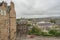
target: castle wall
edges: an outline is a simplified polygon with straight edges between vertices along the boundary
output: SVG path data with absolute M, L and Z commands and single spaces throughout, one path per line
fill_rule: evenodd
M 10 36 L 12 40 L 15 40 L 16 38 L 16 16 L 14 8 L 14 4 L 11 2 L 11 6 L 10 17 L 10 24 L 11 36 Z M 13 36 L 12 37 L 12 35 L 13 35 Z
M 0 9 L 4 10 L 6 13 L 6 15 L 4 12 L 4 15 L 2 11 L 0 14 L 0 40 L 15 40 L 16 38 L 16 16 L 14 8 L 11 2 L 10 8 L 11 6 L 11 8 L 10 12 L 7 12 L 7 8 L 6 7 L 7 5 L 3 3 L 2 2 L 2 6 L 0 6 Z M 12 7 L 13 7 L 13 8 L 12 9 Z

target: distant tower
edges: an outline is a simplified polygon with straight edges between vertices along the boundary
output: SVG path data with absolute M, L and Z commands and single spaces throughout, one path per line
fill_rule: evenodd
M 16 38 L 16 15 L 14 7 L 14 3 L 12 1 L 10 6 L 8 6 L 6 2 L 5 3 L 4 1 L 0 3 L 0 40 L 15 40 Z

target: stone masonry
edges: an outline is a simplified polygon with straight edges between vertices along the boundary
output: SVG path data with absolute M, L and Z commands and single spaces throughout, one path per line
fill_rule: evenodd
M 16 40 L 16 15 L 14 7 L 14 3 L 12 2 L 11 2 L 9 7 L 6 2 L 4 2 L 4 1 L 0 3 L 0 40 Z

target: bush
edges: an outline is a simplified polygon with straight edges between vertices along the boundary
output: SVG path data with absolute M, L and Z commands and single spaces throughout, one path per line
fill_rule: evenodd
M 50 31 L 49 29 L 49 34 L 51 34 L 53 36 L 60 36 L 60 31 L 59 31 L 55 29 L 51 29 Z
M 48 30 L 48 32 L 43 32 L 40 28 L 36 27 L 34 27 L 30 30 L 29 30 L 28 34 L 32 35 L 43 36 L 60 36 L 60 30 L 57 30 L 53 28 Z
M 31 26 L 31 24 L 27 24 L 26 26 Z
M 49 29 L 49 34 L 51 34 L 55 35 L 57 30 L 53 29 L 51 29 L 50 31 Z
M 55 35 L 56 36 L 60 36 L 60 31 L 57 31 Z
M 33 27 L 31 30 L 29 30 L 28 34 L 32 35 L 30 34 L 36 35 L 40 35 L 41 34 L 41 30 L 37 27 Z
M 41 32 L 41 35 L 44 36 L 53 36 L 47 32 Z
M 55 25 L 56 21 L 57 20 L 51 20 L 48 22 L 54 23 Z

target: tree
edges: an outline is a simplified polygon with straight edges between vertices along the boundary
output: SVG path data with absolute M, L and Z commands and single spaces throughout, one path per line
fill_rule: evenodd
M 57 20 L 52 20 L 52 19 L 48 22 L 54 23 L 55 25 L 56 21 Z

